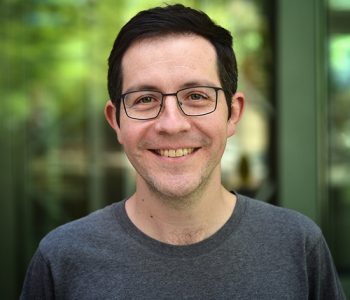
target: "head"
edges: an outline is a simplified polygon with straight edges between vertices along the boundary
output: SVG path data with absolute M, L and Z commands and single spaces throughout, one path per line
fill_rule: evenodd
M 140 12 L 129 21 L 120 31 L 115 41 L 108 61 L 109 65 L 108 74 L 108 89 L 110 97 L 116 108 L 116 118 L 119 125 L 120 119 L 120 97 L 122 93 L 123 78 L 122 61 L 125 53 L 134 42 L 149 38 L 178 34 L 192 34 L 200 36 L 206 39 L 214 46 L 217 57 L 217 69 L 221 84 L 224 91 L 230 117 L 231 105 L 232 97 L 235 93 L 237 88 L 237 78 L 238 76 L 236 58 L 232 47 L 232 37 L 229 31 L 217 25 L 204 13 L 182 5 L 177 4 L 163 7 L 158 7 Z

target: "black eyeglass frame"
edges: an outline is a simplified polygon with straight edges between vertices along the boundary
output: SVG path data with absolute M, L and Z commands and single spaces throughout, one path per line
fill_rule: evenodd
M 208 86 L 202 85 L 198 85 L 200 86 L 194 86 L 188 87 L 181 89 L 174 93 L 163 93 L 157 90 L 152 90 L 148 89 L 142 90 L 137 90 L 131 91 L 121 94 L 120 99 L 122 100 L 125 113 L 126 113 L 127 117 L 137 120 L 152 120 L 157 118 L 162 110 L 164 103 L 164 98 L 167 96 L 175 96 L 177 101 L 178 106 L 183 114 L 187 116 L 200 116 L 207 115 L 212 113 L 216 110 L 217 106 L 218 98 L 218 91 L 222 91 L 225 92 L 224 88 L 218 87 Z M 192 89 L 193 88 L 211 88 L 216 91 L 215 92 L 215 105 L 213 109 L 209 112 L 208 112 L 201 114 L 196 114 L 194 115 L 185 113 L 181 106 L 181 102 L 179 101 L 178 94 L 180 92 L 188 89 Z M 136 92 L 156 92 L 162 95 L 161 103 L 160 104 L 158 113 L 154 117 L 148 118 L 139 118 L 133 117 L 128 114 L 127 109 L 125 103 L 125 97 L 129 94 L 134 93 Z

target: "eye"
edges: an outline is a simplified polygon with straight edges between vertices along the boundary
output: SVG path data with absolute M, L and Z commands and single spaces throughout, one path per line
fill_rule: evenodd
M 130 95 L 130 100 L 132 104 L 132 106 L 149 106 L 158 105 L 161 101 L 161 94 L 153 93 L 151 92 L 147 93 L 139 92 L 135 92 Z
M 157 101 L 154 97 L 150 96 L 145 96 L 138 98 L 135 102 L 134 104 L 148 104 L 154 102 L 152 101 Z
M 205 100 L 209 98 L 206 95 L 198 93 L 192 93 L 189 95 L 189 99 L 192 100 Z

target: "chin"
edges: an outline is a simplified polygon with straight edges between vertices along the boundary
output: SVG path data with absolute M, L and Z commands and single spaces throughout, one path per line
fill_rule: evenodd
M 162 198 L 178 202 L 182 199 L 189 199 L 199 195 L 204 189 L 205 183 L 204 185 L 205 180 L 200 179 L 196 181 L 193 181 L 193 177 L 191 181 L 187 180 L 176 181 L 171 182 L 167 182 L 164 184 L 157 182 L 150 183 L 148 184 L 151 190 L 157 194 Z

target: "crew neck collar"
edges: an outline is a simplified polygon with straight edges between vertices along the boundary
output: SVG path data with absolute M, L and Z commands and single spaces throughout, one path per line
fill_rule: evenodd
M 188 245 L 173 245 L 159 241 L 145 234 L 132 223 L 126 212 L 125 205 L 126 199 L 116 205 L 115 213 L 118 221 L 129 238 L 133 239 L 136 242 L 142 247 L 163 256 L 174 257 L 182 257 L 184 258 L 202 255 L 211 251 L 223 244 L 230 236 L 233 231 L 235 231 L 239 224 L 242 216 L 245 210 L 246 204 L 244 197 L 234 192 L 237 198 L 237 201 L 234 209 L 230 217 L 224 225 L 219 230 L 209 237 L 199 242 Z

